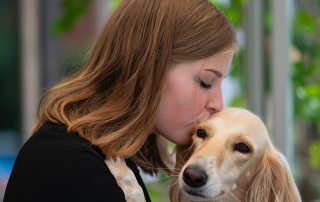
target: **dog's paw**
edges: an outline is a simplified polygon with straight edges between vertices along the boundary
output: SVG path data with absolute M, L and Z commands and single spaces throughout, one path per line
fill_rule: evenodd
M 143 191 L 136 178 L 134 174 L 130 168 L 128 168 L 123 158 L 117 157 L 115 160 L 111 159 L 106 160 L 105 162 L 107 165 L 109 169 L 115 178 L 119 186 L 123 191 L 127 202 L 145 202 L 145 199 Z

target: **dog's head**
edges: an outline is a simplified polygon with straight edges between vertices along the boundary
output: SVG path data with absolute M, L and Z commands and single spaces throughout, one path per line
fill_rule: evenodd
M 266 127 L 258 117 L 246 110 L 235 108 L 227 108 L 220 112 L 215 114 L 208 120 L 202 123 L 198 124 L 193 133 L 193 144 L 189 154 L 183 156 L 183 149 L 177 149 L 177 165 L 184 164 L 184 167 L 176 167 L 180 172 L 178 178 L 178 185 L 179 193 L 183 193 L 188 198 L 194 201 L 218 201 L 222 200 L 229 201 L 253 201 L 257 202 L 282 201 L 300 201 L 296 200 L 287 199 L 286 192 L 298 193 L 285 158 L 273 147 L 269 138 Z M 176 197 L 171 197 L 172 202 L 178 199 Z M 291 194 L 295 198 L 298 194 Z

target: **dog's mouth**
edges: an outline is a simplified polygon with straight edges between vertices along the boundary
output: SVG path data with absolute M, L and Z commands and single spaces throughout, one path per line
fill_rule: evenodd
M 200 198 L 202 200 L 208 197 L 205 196 L 205 195 L 198 191 L 188 189 L 184 188 L 183 191 L 187 193 L 187 194 L 192 196 L 193 197 Z
M 184 188 L 183 191 L 187 193 L 189 195 L 196 198 L 198 200 L 204 200 L 212 197 L 209 197 L 203 194 L 199 191 L 192 190 Z M 223 190 L 213 198 L 214 201 L 222 199 L 226 194 L 227 193 Z

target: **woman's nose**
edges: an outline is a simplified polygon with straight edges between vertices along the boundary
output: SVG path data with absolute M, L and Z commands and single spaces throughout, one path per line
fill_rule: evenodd
M 209 97 L 206 108 L 211 114 L 214 113 L 219 112 L 223 109 L 224 105 L 223 102 L 223 98 L 221 88 L 220 89 L 212 93 Z

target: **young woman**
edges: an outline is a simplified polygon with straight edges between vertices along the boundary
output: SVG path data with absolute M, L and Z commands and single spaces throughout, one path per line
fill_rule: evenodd
M 21 150 L 17 158 L 6 189 L 4 202 L 35 201 L 125 201 L 124 195 L 104 162 L 105 158 L 123 157 L 136 176 L 145 193 L 146 200 L 150 200 L 136 166 L 141 167 L 144 171 L 151 174 L 156 173 L 161 169 L 168 172 L 169 158 L 166 147 L 161 144 L 161 136 L 179 145 L 188 144 L 195 124 L 208 118 L 211 114 L 222 110 L 223 106 L 221 87 L 222 80 L 227 76 L 233 55 L 237 48 L 237 40 L 231 23 L 209 0 L 123 0 L 110 17 L 95 43 L 87 62 L 81 70 L 62 81 L 43 95 L 39 107 L 38 120 L 34 128 L 34 133 Z

